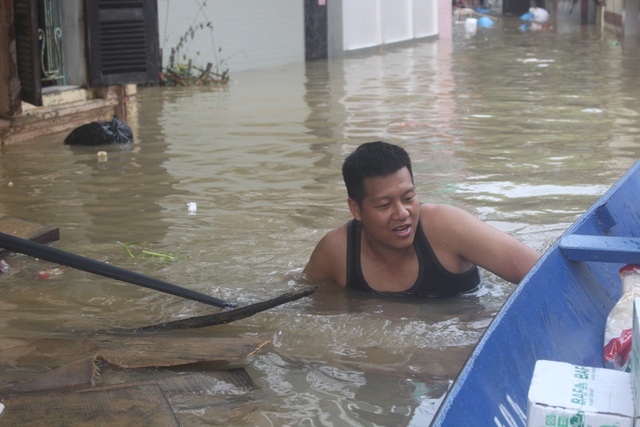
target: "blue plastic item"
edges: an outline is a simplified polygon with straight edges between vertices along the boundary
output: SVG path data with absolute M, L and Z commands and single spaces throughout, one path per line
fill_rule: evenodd
M 520 20 L 530 21 L 533 20 L 533 14 L 529 12 L 526 13 L 520 16 Z
M 480 27 L 489 28 L 494 26 L 494 21 L 490 18 L 486 17 L 482 17 L 478 19 L 477 24 Z
M 488 14 L 491 12 L 490 9 L 482 8 L 483 7 L 479 7 L 475 10 L 477 13 Z
M 527 24 L 523 24 L 520 26 L 520 30 L 523 32 L 526 32 L 528 30 L 528 26 Z

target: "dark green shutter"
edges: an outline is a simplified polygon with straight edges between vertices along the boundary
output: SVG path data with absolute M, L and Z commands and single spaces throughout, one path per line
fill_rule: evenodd
M 91 86 L 101 86 L 132 83 L 139 84 L 157 82 L 160 64 L 157 0 L 85 0 L 88 41 L 89 74 Z
M 21 85 L 21 96 L 22 100 L 37 106 L 42 106 L 42 89 L 40 68 L 38 27 L 37 0 L 14 0 L 15 34 L 16 32 L 16 49 L 18 65 L 18 72 Z

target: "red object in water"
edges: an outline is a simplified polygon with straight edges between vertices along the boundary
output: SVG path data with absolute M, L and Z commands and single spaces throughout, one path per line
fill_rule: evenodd
M 48 280 L 49 279 L 54 276 L 56 276 L 62 274 L 62 270 L 59 268 L 53 268 L 55 269 L 51 269 L 40 271 L 38 274 L 38 279 Z

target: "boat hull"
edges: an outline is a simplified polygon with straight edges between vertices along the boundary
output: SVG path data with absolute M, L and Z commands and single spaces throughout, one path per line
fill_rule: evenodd
M 473 351 L 433 419 L 431 426 L 525 426 L 528 390 L 536 361 L 542 359 L 560 361 L 580 365 L 603 367 L 602 353 L 604 332 L 607 316 L 619 298 L 621 291 L 620 267 L 628 263 L 640 263 L 639 249 L 640 245 L 640 160 L 562 235 L 543 256 L 512 294 L 485 332 Z

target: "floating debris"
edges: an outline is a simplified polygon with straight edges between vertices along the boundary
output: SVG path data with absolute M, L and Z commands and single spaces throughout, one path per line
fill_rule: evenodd
M 141 242 L 127 243 L 117 241 L 117 243 L 123 246 L 131 258 L 133 258 L 144 255 L 147 255 L 151 257 L 155 257 L 163 259 L 167 259 L 173 262 L 178 256 L 169 252 L 165 253 L 161 253 L 142 249 L 138 255 L 134 254 L 132 250 L 132 246 L 140 246 Z
M 106 151 L 101 151 L 97 152 L 97 158 L 99 163 L 106 162 L 108 159 L 108 155 Z
M 37 278 L 43 280 L 48 280 L 52 278 L 53 277 L 63 274 L 63 269 L 64 271 L 65 267 L 58 267 L 60 268 L 56 268 L 44 270 L 40 271 Z

